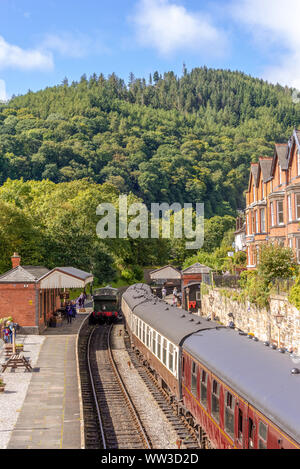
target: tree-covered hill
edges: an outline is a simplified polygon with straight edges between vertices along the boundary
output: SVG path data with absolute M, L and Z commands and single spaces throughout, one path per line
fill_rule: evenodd
M 97 183 L 109 182 L 121 192 L 131 192 L 146 202 L 205 202 L 206 216 L 230 214 L 234 216 L 236 209 L 244 207 L 244 197 L 249 171 L 249 163 L 256 160 L 260 155 L 272 155 L 274 142 L 285 142 L 294 128 L 300 125 L 300 105 L 292 102 L 292 89 L 275 86 L 238 72 L 208 69 L 204 67 L 187 72 L 186 68 L 180 79 L 171 71 L 162 77 L 156 72 L 147 79 L 136 79 L 131 73 L 128 84 L 113 74 L 107 78 L 95 74 L 88 79 L 84 75 L 79 83 L 64 81 L 61 85 L 14 98 L 6 105 L 0 105 L 0 184 L 8 178 L 30 180 L 49 179 L 55 183 L 85 178 Z

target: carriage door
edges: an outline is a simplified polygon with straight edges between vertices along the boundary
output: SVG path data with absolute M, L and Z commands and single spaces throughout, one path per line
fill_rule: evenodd
M 245 447 L 247 449 L 252 449 L 256 448 L 256 430 L 255 419 L 255 415 L 253 411 L 249 406 L 248 409 L 248 413 L 246 421 L 247 423 L 246 430 L 247 434 L 244 436 L 246 436 Z
M 246 402 L 240 400 L 236 402 L 235 424 L 236 432 L 236 438 L 235 443 L 237 448 L 240 449 L 244 449 L 246 446 L 247 436 L 246 431 L 247 433 L 247 416 L 248 406 Z

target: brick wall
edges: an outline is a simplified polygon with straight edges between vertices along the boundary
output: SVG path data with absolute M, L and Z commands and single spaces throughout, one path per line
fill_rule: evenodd
M 1 318 L 9 316 L 13 317 L 14 322 L 17 322 L 21 326 L 36 326 L 35 311 L 35 306 L 36 302 L 35 297 L 35 284 L 29 284 L 25 288 L 23 283 L 21 284 L 0 284 L 0 316 Z

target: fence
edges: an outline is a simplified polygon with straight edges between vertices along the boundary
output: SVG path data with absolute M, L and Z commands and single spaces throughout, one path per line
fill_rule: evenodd
M 214 274 L 213 277 L 214 284 L 216 287 L 235 288 L 240 288 L 239 281 L 241 276 L 237 275 L 218 275 Z
M 275 294 L 284 296 L 289 294 L 292 287 L 293 287 L 295 283 L 295 279 L 292 278 L 286 279 L 277 278 L 272 281 L 272 293 Z

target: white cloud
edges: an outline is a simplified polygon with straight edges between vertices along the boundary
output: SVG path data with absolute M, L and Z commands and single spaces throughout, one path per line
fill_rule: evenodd
M 189 50 L 216 55 L 221 55 L 224 51 L 226 41 L 225 34 L 220 30 L 215 27 L 209 17 L 203 13 L 193 13 L 189 12 L 182 6 L 177 5 L 169 0 L 140 0 L 133 21 L 136 26 L 136 31 L 138 40 L 141 45 L 155 48 L 163 55 L 168 55 L 178 50 Z
M 88 55 L 92 52 L 100 53 L 107 52 L 107 49 L 101 42 L 97 37 L 92 38 L 84 34 L 78 33 L 75 34 L 67 32 L 65 32 L 58 34 L 47 34 L 42 44 L 42 48 L 46 50 L 56 51 L 61 55 L 67 57 L 76 58 L 80 58 Z
M 51 53 L 38 49 L 26 50 L 14 45 L 7 43 L 1 35 L 0 38 L 0 69 L 9 68 L 19 69 L 24 70 L 31 70 L 35 69 L 44 70 L 53 69 L 53 61 Z
M 1 79 L 0 80 L 0 103 L 1 101 L 5 101 L 9 98 L 8 97 L 6 93 L 6 88 L 5 81 Z
M 264 78 L 274 83 L 278 82 L 284 85 L 292 86 L 300 89 L 300 37 L 299 28 L 300 6 L 299 0 L 234 0 L 232 7 L 232 11 L 236 19 L 247 26 L 255 39 L 257 46 L 264 51 L 268 46 L 270 51 L 274 50 L 274 63 L 266 68 L 264 72 Z

